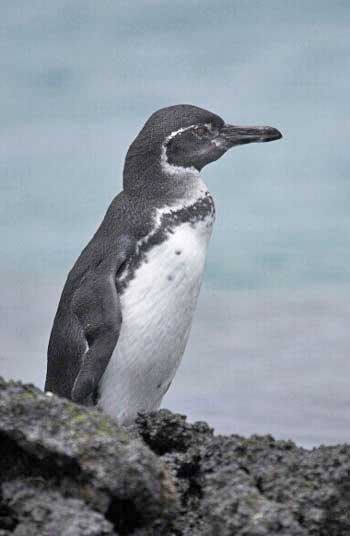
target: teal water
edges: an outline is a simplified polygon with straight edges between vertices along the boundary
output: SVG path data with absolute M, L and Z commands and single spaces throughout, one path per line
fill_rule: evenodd
M 346 1 L 232 1 L 122 2 L 82 0 L 58 2 L 3 0 L 1 17 L 0 156 L 2 253 L 1 258 L 1 334 L 0 373 L 42 384 L 45 367 L 45 350 L 53 315 L 66 273 L 98 225 L 111 199 L 120 190 L 123 159 L 128 146 L 149 114 L 161 106 L 183 102 L 204 106 L 236 124 L 272 124 L 284 133 L 282 142 L 238 148 L 204 170 L 203 176 L 216 200 L 217 220 L 209 254 L 204 292 L 185 360 L 165 403 L 196 418 L 209 419 L 220 431 L 272 431 L 278 436 L 291 436 L 306 445 L 347 439 L 347 380 L 349 376 L 350 257 L 349 104 L 350 7 Z M 215 371 L 215 382 L 209 381 Z

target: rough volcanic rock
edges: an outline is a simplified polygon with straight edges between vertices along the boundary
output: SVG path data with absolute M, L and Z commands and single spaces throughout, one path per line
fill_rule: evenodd
M 350 444 L 331 447 L 321 447 L 308 450 L 298 447 L 291 441 L 276 441 L 270 436 L 243 438 L 239 436 L 213 436 L 212 431 L 203 423 L 188 424 L 184 416 L 174 415 L 164 409 L 157 413 L 139 417 L 137 424 L 139 432 L 152 449 L 159 452 L 159 446 L 155 438 L 161 438 L 161 457 L 171 470 L 176 480 L 178 490 L 182 499 L 182 511 L 176 521 L 177 532 L 183 535 L 226 536 L 348 536 L 350 532 Z
M 112 524 L 101 514 L 90 509 L 82 500 L 63 496 L 60 492 L 49 489 L 44 481 L 18 479 L 2 484 L 3 499 L 15 517 L 15 521 L 12 525 L 16 536 L 40 535 L 44 536 L 75 536 L 79 535 L 90 536 L 107 536 L 116 534 Z
M 102 523 L 100 534 L 112 534 L 107 528 L 111 523 L 117 533 L 130 533 L 134 528 L 146 526 L 154 520 L 165 519 L 171 515 L 176 505 L 175 487 L 164 465 L 140 439 L 130 437 L 112 420 L 96 410 L 81 407 L 63 399 L 45 394 L 33 386 L 0 380 L 0 472 L 3 508 L 7 509 L 5 525 L 12 519 L 21 525 L 25 510 L 29 523 L 37 523 L 36 517 L 44 490 L 50 491 L 52 498 L 52 511 L 43 516 L 42 530 L 36 530 L 35 535 L 46 535 L 51 522 L 64 511 L 68 527 L 59 534 L 68 533 L 74 509 L 81 518 L 84 511 L 81 505 L 86 504 L 85 516 L 98 520 L 94 512 L 98 512 Z M 75 531 L 77 535 L 95 534 L 82 526 Z M 40 491 L 36 505 L 33 488 L 36 480 L 39 484 Z M 10 489 L 15 489 L 13 500 L 10 500 Z M 16 527 L 15 534 L 23 534 Z M 52 512 L 57 504 L 57 513 Z M 40 510 L 48 509 L 44 504 Z M 0 528 L 4 528 L 0 517 Z M 76 500 L 67 502 L 67 498 Z M 106 524 L 105 518 L 111 522 Z
M 34 387 L 0 381 L 0 536 L 90 536 L 126 534 L 143 536 L 350 536 L 350 446 L 323 447 L 307 450 L 297 447 L 292 441 L 275 441 L 271 436 L 244 438 L 237 436 L 216 436 L 206 423 L 188 424 L 184 416 L 173 414 L 166 410 L 139 417 L 135 425 L 127 430 L 121 428 L 112 420 L 94 409 L 84 408 L 60 398 L 46 395 Z

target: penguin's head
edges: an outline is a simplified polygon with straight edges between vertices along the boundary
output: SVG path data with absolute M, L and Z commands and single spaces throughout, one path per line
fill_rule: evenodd
M 276 140 L 282 137 L 281 133 L 275 128 L 266 126 L 250 126 L 246 127 L 228 124 L 219 116 L 202 108 L 190 105 L 176 105 L 160 109 L 152 114 L 130 147 L 126 159 L 126 171 L 129 167 L 134 168 L 133 177 L 139 176 L 135 168 L 136 160 L 142 167 L 140 171 L 147 175 L 151 169 L 153 177 L 161 175 L 165 183 L 171 178 L 185 181 L 190 176 L 197 174 L 204 166 L 218 159 L 230 149 L 238 145 L 246 144 L 254 142 L 266 142 Z

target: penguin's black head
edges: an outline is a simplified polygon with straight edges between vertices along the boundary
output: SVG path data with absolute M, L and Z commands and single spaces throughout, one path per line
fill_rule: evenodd
M 135 140 L 130 147 L 127 155 L 124 176 L 124 186 L 126 177 L 125 171 L 133 168 L 133 177 L 140 176 L 136 171 L 136 162 L 142 167 L 141 172 L 147 176 L 152 169 L 153 181 L 160 173 L 163 178 L 163 182 L 170 178 L 186 180 L 191 174 L 197 173 L 206 165 L 220 158 L 226 151 L 235 146 L 255 142 L 264 142 L 276 140 L 282 137 L 281 133 L 276 129 L 271 127 L 244 127 L 226 124 L 221 117 L 204 109 L 190 105 L 176 105 L 161 109 L 152 114 Z

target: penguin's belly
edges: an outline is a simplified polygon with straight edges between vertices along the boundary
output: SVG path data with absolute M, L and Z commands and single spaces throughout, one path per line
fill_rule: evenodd
M 206 257 L 208 241 L 211 233 L 213 217 L 209 216 L 195 223 L 183 223 L 175 227 L 162 242 L 149 249 L 120 298 L 123 322 L 118 342 L 109 364 L 101 380 L 99 389 L 100 397 L 98 404 L 106 412 L 117 418 L 121 424 L 128 424 L 134 420 L 138 412 L 147 412 L 157 410 L 176 372 L 185 349 L 200 288 Z

